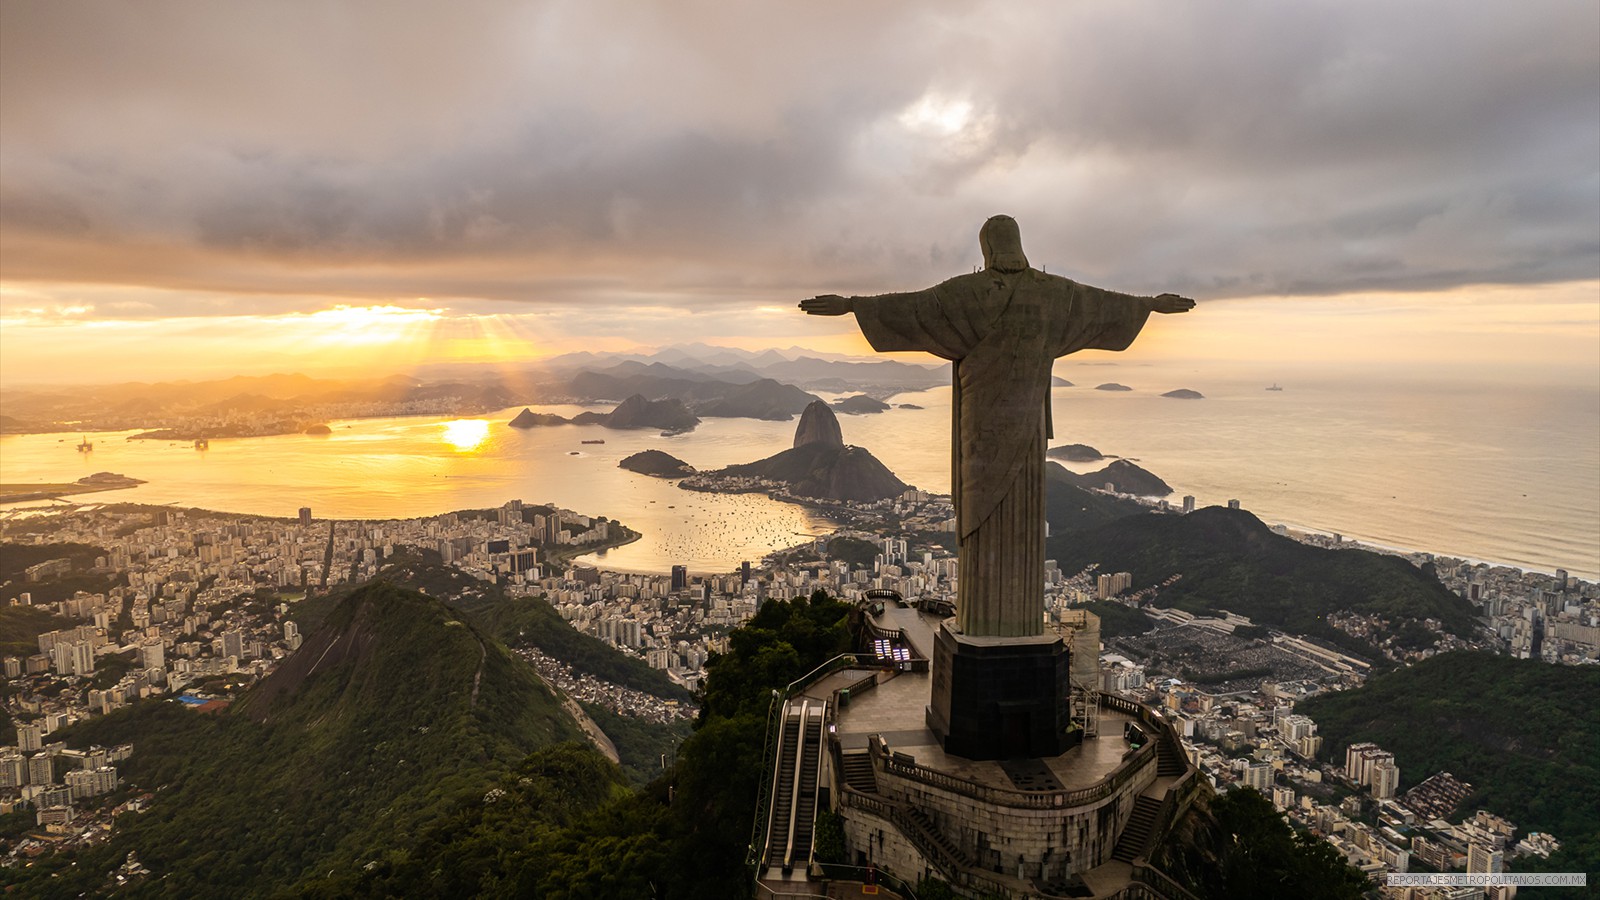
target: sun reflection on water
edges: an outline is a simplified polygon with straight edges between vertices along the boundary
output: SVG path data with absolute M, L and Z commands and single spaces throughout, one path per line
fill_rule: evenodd
M 443 440 L 459 451 L 473 451 L 483 444 L 489 433 L 489 422 L 481 419 L 463 419 L 443 422 Z

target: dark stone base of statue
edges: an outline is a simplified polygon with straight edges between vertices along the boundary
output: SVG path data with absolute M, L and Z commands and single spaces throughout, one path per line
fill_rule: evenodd
M 950 620 L 938 629 L 932 666 L 932 697 L 926 712 L 926 724 L 939 739 L 946 753 L 974 760 L 993 760 L 1052 757 L 1065 752 L 1080 741 L 1080 733 L 1070 730 L 1069 650 L 1056 635 L 1029 637 L 975 637 L 952 632 Z

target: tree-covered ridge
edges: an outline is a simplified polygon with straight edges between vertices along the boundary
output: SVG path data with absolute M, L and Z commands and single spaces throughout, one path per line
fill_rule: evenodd
M 1327 615 L 1344 609 L 1385 617 L 1396 625 L 1431 618 L 1440 621 L 1446 631 L 1465 636 L 1475 633 L 1474 609 L 1431 576 L 1400 558 L 1361 550 L 1328 550 L 1305 545 L 1275 533 L 1248 512 L 1212 506 L 1183 516 L 1146 515 L 1121 518 L 1096 529 L 1048 539 L 1047 552 L 1067 573 L 1097 562 L 1104 571 L 1129 571 L 1136 587 L 1157 584 L 1177 574 L 1181 578 L 1161 590 L 1154 603 L 1203 615 L 1225 610 L 1296 633 L 1316 636 L 1370 654 L 1373 648 L 1326 623 Z
M 395 554 L 378 574 L 382 579 L 444 601 L 509 647 L 532 646 L 588 675 L 666 699 L 689 702 L 691 694 L 660 671 L 649 667 L 645 661 L 621 652 L 601 640 L 573 629 L 546 600 L 535 597 L 509 597 L 499 585 L 485 582 L 441 562 L 436 551 L 408 548 Z M 328 598 L 310 598 L 295 605 L 290 614 L 306 633 L 318 626 L 327 613 L 350 588 L 341 586 Z
M 52 559 L 69 559 L 76 570 L 92 567 L 96 558 L 109 555 L 108 551 L 98 546 L 69 542 L 42 544 L 0 543 L 0 582 L 20 580 L 24 577 L 27 568 Z
M 1460 812 L 1484 808 L 1513 821 L 1521 831 L 1547 831 L 1569 846 L 1587 843 L 1591 853 L 1600 849 L 1600 668 L 1556 666 L 1536 660 L 1519 660 L 1484 652 L 1459 652 L 1440 655 L 1369 679 L 1362 687 L 1311 699 L 1297 709 L 1317 721 L 1327 754 L 1339 761 L 1350 742 L 1370 741 L 1395 754 L 1404 789 L 1443 769 L 1475 787 Z M 1588 871 L 1600 871 L 1599 854 L 1582 860 Z
M 559 747 L 536 754 L 495 791 L 465 803 L 422 829 L 416 841 L 389 853 L 378 865 L 336 874 L 309 885 L 308 896 L 409 897 L 519 896 L 580 898 L 653 897 L 668 899 L 749 896 L 753 885 L 744 861 L 764 759 L 768 707 L 773 693 L 850 646 L 850 607 L 819 594 L 808 600 L 768 602 L 735 636 L 729 651 L 708 663 L 706 703 L 694 734 L 679 748 L 677 761 L 661 777 L 637 792 L 620 792 L 614 768 L 595 769 L 597 757 L 585 748 Z M 588 781 L 583 790 L 548 800 L 554 770 L 566 773 L 556 780 Z
M 652 668 L 643 660 L 620 651 L 603 641 L 575 629 L 545 600 L 539 597 L 506 597 L 497 590 L 481 599 L 466 599 L 454 605 L 509 646 L 532 646 L 590 676 L 667 699 L 689 702 L 692 694 L 661 671 Z
M 440 602 L 381 582 L 351 593 L 302 647 L 325 652 L 320 665 L 283 666 L 225 713 L 203 717 L 169 702 L 148 701 L 75 726 L 67 738 L 71 745 L 135 743 L 135 752 L 122 771 L 124 779 L 147 790 L 160 789 L 149 812 L 125 819 L 110 843 L 77 855 L 62 852 L 30 869 L 4 871 L 2 877 L 33 896 L 71 896 L 98 887 L 98 879 L 132 849 L 155 874 L 132 890 L 133 896 L 272 896 L 305 879 L 379 860 L 421 826 L 482 795 L 532 750 L 565 740 L 582 740 L 579 731 L 531 669 Z
M 51 603 L 70 598 L 75 592 L 102 593 L 117 584 L 106 575 L 90 572 L 97 558 L 108 556 L 110 552 L 98 546 L 71 542 L 40 544 L 9 543 L 0 543 L 0 604 L 7 603 L 23 593 L 29 593 L 33 604 Z M 25 572 L 27 568 L 52 559 L 68 559 L 72 570 L 64 575 L 37 582 L 26 582 Z
M 1157 866 L 1205 900 L 1277 900 L 1290 897 L 1306 900 L 1353 900 L 1362 896 L 1368 879 L 1350 866 L 1332 845 L 1312 835 L 1294 830 L 1266 798 L 1252 788 L 1240 788 L 1218 796 L 1208 791 L 1177 824 L 1162 847 L 1152 857 Z
M 27 657 L 39 652 L 38 635 L 50 631 L 73 627 L 77 622 L 56 616 L 43 607 L 20 606 L 0 606 L 0 655 L 6 656 Z

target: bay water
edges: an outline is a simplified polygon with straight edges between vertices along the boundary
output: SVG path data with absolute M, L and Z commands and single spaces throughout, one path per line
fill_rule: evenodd
M 1585 387 L 1539 388 L 1300 377 L 1273 392 L 1261 377 L 1227 377 L 1177 366 L 1103 367 L 1089 365 L 1057 367 L 1074 385 L 1053 390 L 1054 445 L 1080 442 L 1134 461 L 1174 486 L 1173 502 L 1191 493 L 1202 507 L 1235 499 L 1264 520 L 1380 544 L 1600 579 L 1600 390 Z M 724 572 L 834 527 L 826 517 L 758 495 L 703 494 L 618 468 L 620 459 L 645 448 L 661 449 L 703 470 L 756 460 L 791 446 L 795 423 L 711 418 L 683 436 L 570 425 L 519 430 L 505 424 L 521 407 L 478 418 L 402 417 L 333 421 L 332 434 L 216 439 L 202 452 L 185 442 L 126 440 L 127 434 L 91 434 L 92 453 L 76 453 L 79 433 L 0 436 L 0 483 L 66 482 L 103 470 L 147 480 L 137 488 L 78 496 L 76 502 L 155 502 L 288 518 L 307 505 L 318 518 L 365 519 L 422 517 L 520 499 L 618 519 L 644 536 L 588 560 L 625 571 L 664 572 L 679 563 L 696 572 Z M 846 442 L 865 446 L 907 483 L 936 492 L 949 491 L 950 388 L 943 387 L 891 397 L 894 409 L 875 415 L 840 416 Z M 532 409 L 566 415 L 606 407 L 544 405 Z M 1198 390 L 1205 398 L 1185 401 L 1160 395 L 1177 387 Z M 1115 381 L 1132 391 L 1095 390 L 1097 384 Z

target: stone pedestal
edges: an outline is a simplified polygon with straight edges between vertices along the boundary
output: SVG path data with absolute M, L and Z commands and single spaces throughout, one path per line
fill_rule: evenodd
M 1054 635 L 1026 637 L 973 637 L 954 632 L 948 619 L 939 629 L 935 641 L 930 704 L 926 712 L 926 725 L 938 738 L 946 753 L 974 760 L 994 760 L 1053 757 L 1062 754 L 1078 742 L 1076 732 L 1069 733 L 1070 717 L 1069 651 L 1060 638 Z

